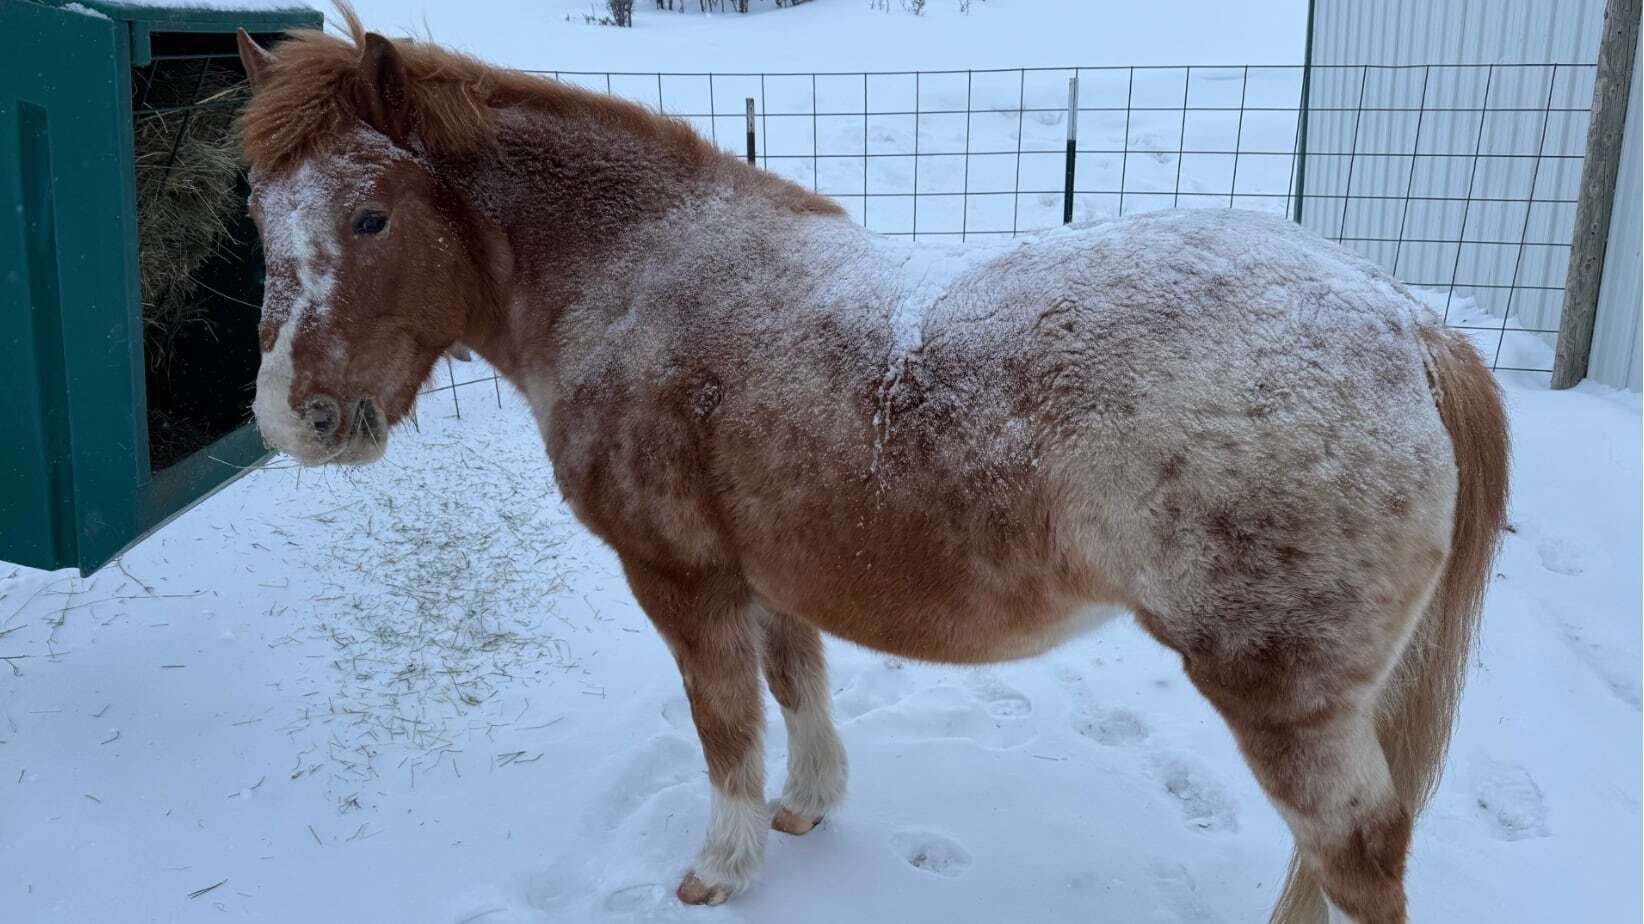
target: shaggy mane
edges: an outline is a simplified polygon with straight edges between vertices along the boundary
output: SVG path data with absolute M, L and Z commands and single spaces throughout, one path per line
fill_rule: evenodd
M 496 143 L 495 110 L 524 105 L 538 111 L 610 123 L 674 151 L 688 163 L 703 163 L 722 153 L 679 120 L 656 114 L 638 105 L 529 74 L 493 67 L 466 55 L 405 39 L 393 40 L 403 62 L 413 135 L 432 153 L 457 155 L 487 149 Z M 344 1 L 337 6 L 350 37 L 348 41 L 320 30 L 300 30 L 273 49 L 273 62 L 263 86 L 257 88 L 241 117 L 242 142 L 249 165 L 264 172 L 283 173 L 351 129 L 359 119 L 358 101 L 370 90 L 360 68 L 366 32 L 354 10 Z

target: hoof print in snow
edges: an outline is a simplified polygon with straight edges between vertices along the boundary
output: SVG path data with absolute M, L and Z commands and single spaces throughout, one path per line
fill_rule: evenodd
M 1211 777 L 1204 768 L 1181 760 L 1163 762 L 1158 769 L 1159 779 L 1166 792 L 1176 800 L 1187 824 L 1196 830 L 1234 832 L 1238 830 L 1236 807 L 1221 785 Z
M 1127 709 L 1094 709 L 1083 714 L 1074 722 L 1074 729 L 1080 734 L 1103 745 L 1112 746 L 1130 746 L 1138 744 L 1149 736 L 1149 728 L 1139 716 Z
M 908 696 L 906 679 L 899 664 L 894 668 L 862 671 L 848 681 L 843 688 L 835 697 L 833 707 L 837 721 L 847 723 L 873 712 L 902 702 Z
M 1546 808 L 1542 792 L 1527 770 L 1520 766 L 1485 758 L 1479 762 L 1474 771 L 1474 813 L 1487 827 L 1491 836 L 1499 840 L 1510 841 L 1546 837 L 1549 833 L 1546 823 Z
M 654 736 L 632 752 L 619 758 L 609 778 L 611 782 L 605 793 L 604 817 L 613 819 L 628 818 L 659 793 L 700 778 L 699 772 L 693 769 L 701 759 L 697 746 L 680 736 L 665 734 Z
M 1547 571 L 1568 576 L 1576 576 L 1584 573 L 1587 567 L 1588 555 L 1579 543 L 1553 536 L 1549 536 L 1542 539 L 1537 545 L 1537 552 L 1542 565 Z
M 1207 921 L 1218 920 L 1201 894 L 1196 882 L 1185 866 L 1160 860 L 1152 863 L 1150 873 L 1163 905 L 1173 914 L 1168 920 L 1183 921 Z
M 951 838 L 931 832 L 917 831 L 903 831 L 892 834 L 891 843 L 893 848 L 910 866 L 928 873 L 947 878 L 960 878 L 974 862 L 968 851 Z
M 631 913 L 655 909 L 662 906 L 668 894 L 662 885 L 654 883 L 645 883 L 620 888 L 607 895 L 603 903 L 606 911 L 621 913 Z
M 695 735 L 696 732 L 688 701 L 682 696 L 668 700 L 662 705 L 661 714 L 664 720 L 674 729 L 682 734 Z
M 1026 716 L 1032 712 L 1032 702 L 1028 697 L 1008 686 L 997 681 L 987 681 L 976 688 L 977 699 L 982 703 L 989 714 L 997 718 L 1014 718 Z

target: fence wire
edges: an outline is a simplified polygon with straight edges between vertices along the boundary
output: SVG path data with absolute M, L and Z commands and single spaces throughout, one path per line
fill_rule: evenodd
M 531 71 L 560 81 L 619 96 L 683 120 L 730 153 L 747 153 L 747 100 L 753 100 L 756 164 L 839 202 L 854 220 L 879 233 L 910 238 L 1002 238 L 1073 222 L 1100 221 L 1160 208 L 1236 207 L 1282 214 L 1378 262 L 1406 282 L 1454 328 L 1467 331 L 1496 370 L 1549 374 L 1563 289 L 1595 66 L 1563 63 L 1518 65 L 1130 66 L 831 73 L 671 73 Z M 445 391 L 493 380 L 447 366 Z

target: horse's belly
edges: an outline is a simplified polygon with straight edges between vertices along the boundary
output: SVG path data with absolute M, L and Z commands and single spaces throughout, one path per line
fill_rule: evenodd
M 1128 612 L 1124 608 L 1111 605 L 1093 605 L 1079 608 L 1060 620 L 1048 625 L 1044 631 L 1036 633 L 1028 632 L 1019 633 L 1016 639 L 1020 646 L 1018 650 L 1003 654 L 1000 660 L 1030 657 L 1046 652 L 1074 638 L 1097 630 Z
M 1069 639 L 1100 627 L 1125 611 L 1118 606 L 1095 603 L 1048 591 L 1030 595 L 1031 602 L 949 577 L 937 592 L 857 594 L 840 591 L 807 591 L 811 581 L 799 582 L 754 580 L 756 588 L 769 605 L 811 623 L 827 633 L 872 649 L 907 658 L 952 663 L 985 663 L 1030 657 L 1047 651 Z

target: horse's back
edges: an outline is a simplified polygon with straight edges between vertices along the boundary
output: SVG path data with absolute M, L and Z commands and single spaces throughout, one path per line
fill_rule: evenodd
M 1029 337 L 1038 360 L 1035 381 L 1052 383 L 1037 411 L 1047 448 L 1043 470 L 1076 501 L 1061 525 L 1072 541 L 1090 549 L 1094 565 L 1121 586 L 1137 608 L 1157 613 L 1155 630 L 1186 636 L 1212 614 L 1242 613 L 1249 640 L 1283 634 L 1329 610 L 1345 613 L 1409 604 L 1408 576 L 1431 574 L 1447 549 L 1456 485 L 1451 443 L 1435 408 L 1417 332 L 1417 302 L 1373 264 L 1282 219 L 1224 210 L 1161 213 L 1055 235 L 1011 253 L 994 268 L 994 299 L 1043 305 Z

